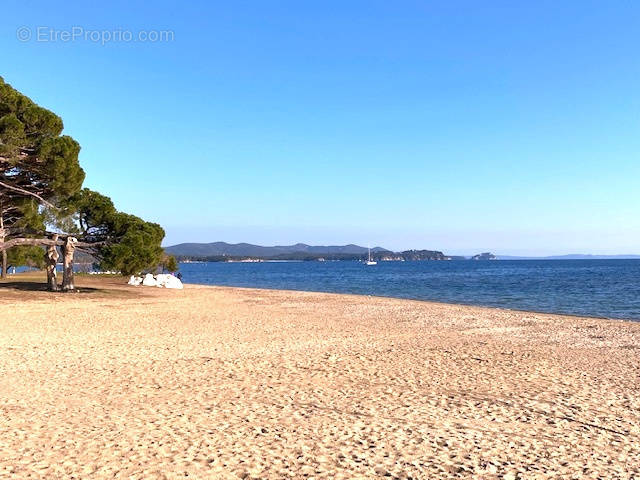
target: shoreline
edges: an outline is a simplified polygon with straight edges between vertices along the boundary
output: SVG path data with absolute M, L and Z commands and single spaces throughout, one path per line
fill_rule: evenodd
M 640 326 L 640 319 L 607 317 L 591 315 L 519 309 L 472 303 L 459 303 L 437 300 L 379 295 L 361 293 L 339 292 L 320 290 L 291 289 L 213 284 L 191 283 L 182 282 L 185 288 L 194 289 L 210 289 L 219 291 L 234 290 L 253 292 L 270 292 L 286 294 L 314 294 L 341 297 L 370 298 L 411 302 L 435 306 L 481 309 L 509 313 L 540 315 L 572 319 L 584 319 L 618 323 L 628 323 Z M 109 286 L 118 289 L 125 289 L 131 292 L 138 290 L 142 293 L 149 291 L 155 291 L 157 287 L 130 286 L 125 284 L 128 277 L 117 274 L 103 273 L 93 274 L 82 273 L 76 274 L 76 278 L 94 278 L 99 281 L 105 278 L 119 281 L 109 282 Z M 30 279 L 36 277 L 39 281 L 44 271 L 30 271 L 9 275 L 5 281 L 0 281 L 0 291 L 1 293 L 3 284 L 10 283 L 12 279 L 21 281 L 26 277 Z M 79 289 L 83 288 L 85 282 L 79 281 Z M 42 292 L 46 294 L 51 293 L 57 295 L 62 292 Z
M 332 296 L 340 296 L 360 298 L 371 298 L 413 302 L 430 305 L 492 310 L 503 312 L 561 317 L 594 320 L 619 323 L 620 322 L 640 325 L 640 318 L 621 318 L 569 313 L 519 309 L 472 303 L 460 303 L 437 300 L 358 293 L 329 291 L 325 290 L 310 290 L 244 286 L 217 284 L 191 283 L 183 282 L 184 287 L 192 289 L 235 290 L 245 291 L 287 293 L 294 294 L 298 293 L 316 294 Z M 149 290 L 153 291 L 158 287 L 146 287 L 140 286 L 132 287 L 125 284 L 128 277 L 117 274 L 104 273 L 92 274 L 82 272 L 76 275 L 76 278 L 94 278 L 99 281 L 105 278 L 119 281 L 109 282 L 110 287 L 118 289 L 125 288 L 131 291 L 138 289 L 142 293 Z M 0 281 L 0 293 L 3 283 L 9 283 L 13 280 L 24 281 L 25 278 L 39 280 L 45 274 L 42 270 L 10 274 L 4 282 Z M 85 282 L 80 281 L 78 288 L 82 289 Z
M 640 323 L 640 318 L 627 318 L 605 317 L 592 315 L 532 310 L 527 310 L 495 306 L 471 303 L 459 303 L 409 297 L 401 297 L 343 292 L 339 292 L 316 290 L 305 290 L 259 287 L 191 283 L 184 283 L 185 288 L 189 287 L 204 288 L 210 287 L 211 288 L 248 290 L 298 293 L 311 293 L 331 295 L 339 295 L 397 300 L 402 300 L 410 302 L 418 302 L 430 304 L 489 309 L 509 312 L 537 314 L 542 315 L 549 315 L 561 317 L 580 318 L 618 322 L 623 322 Z
M 65 294 L 33 291 L 35 277 L 11 288 L 0 286 L 0 407 L 0 424 L 5 440 L 0 447 L 0 470 L 9 478 L 185 478 L 323 478 L 452 478 L 519 479 L 559 477 L 632 478 L 640 474 L 640 384 L 640 323 L 357 295 L 188 284 L 184 291 L 128 286 L 118 277 L 78 276 L 81 293 Z
M 640 307 L 633 294 L 633 290 L 624 286 L 634 284 L 637 274 L 637 263 L 625 260 L 614 262 L 594 260 L 583 265 L 581 261 L 562 261 L 544 266 L 531 262 L 512 262 L 502 267 L 491 261 L 447 262 L 406 262 L 402 265 L 380 265 L 376 268 L 350 262 L 340 262 L 334 267 L 315 262 L 292 263 L 292 268 L 259 266 L 237 266 L 220 264 L 184 265 L 182 273 L 186 282 L 211 283 L 273 289 L 283 288 L 298 291 L 325 291 L 335 293 L 350 293 L 493 307 L 524 311 L 640 321 Z

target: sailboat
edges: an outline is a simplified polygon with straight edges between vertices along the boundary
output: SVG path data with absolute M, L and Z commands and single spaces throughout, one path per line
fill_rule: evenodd
M 368 247 L 368 260 L 366 261 L 366 265 L 370 265 L 369 266 L 373 265 L 377 265 L 377 263 L 376 261 L 372 261 L 371 256 L 371 249 L 372 248 Z

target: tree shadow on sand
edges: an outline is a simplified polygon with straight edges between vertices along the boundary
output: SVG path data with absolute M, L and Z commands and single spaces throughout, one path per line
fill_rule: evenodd
M 10 281 L 6 282 L 0 282 L 0 291 L 4 290 L 8 290 L 30 292 L 48 292 L 47 284 L 42 282 L 26 281 Z M 101 291 L 101 289 L 89 287 L 80 287 L 70 292 L 64 292 L 62 291 L 54 292 L 49 293 L 92 293 Z

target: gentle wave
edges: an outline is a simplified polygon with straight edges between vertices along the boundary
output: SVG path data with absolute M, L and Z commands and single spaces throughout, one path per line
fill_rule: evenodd
M 640 320 L 640 260 L 520 260 L 516 261 L 462 261 L 380 262 L 375 267 L 356 262 L 184 263 L 180 266 L 184 282 L 215 285 L 360 294 L 477 305 L 532 311 L 624 319 Z

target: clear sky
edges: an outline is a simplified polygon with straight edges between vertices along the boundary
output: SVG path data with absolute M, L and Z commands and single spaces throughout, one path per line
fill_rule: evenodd
M 428 248 L 461 255 L 488 250 L 501 254 L 640 253 L 640 3 L 631 1 L 343 1 L 111 2 L 5 0 L 0 18 L 1 75 L 16 88 L 63 117 L 66 132 L 82 144 L 81 162 L 87 173 L 86 186 L 111 196 L 118 208 L 164 225 L 167 245 L 187 241 L 243 241 L 262 244 L 312 243 L 317 244 L 371 243 L 393 249 Z M 136 41 L 139 35 L 166 35 L 157 41 Z

